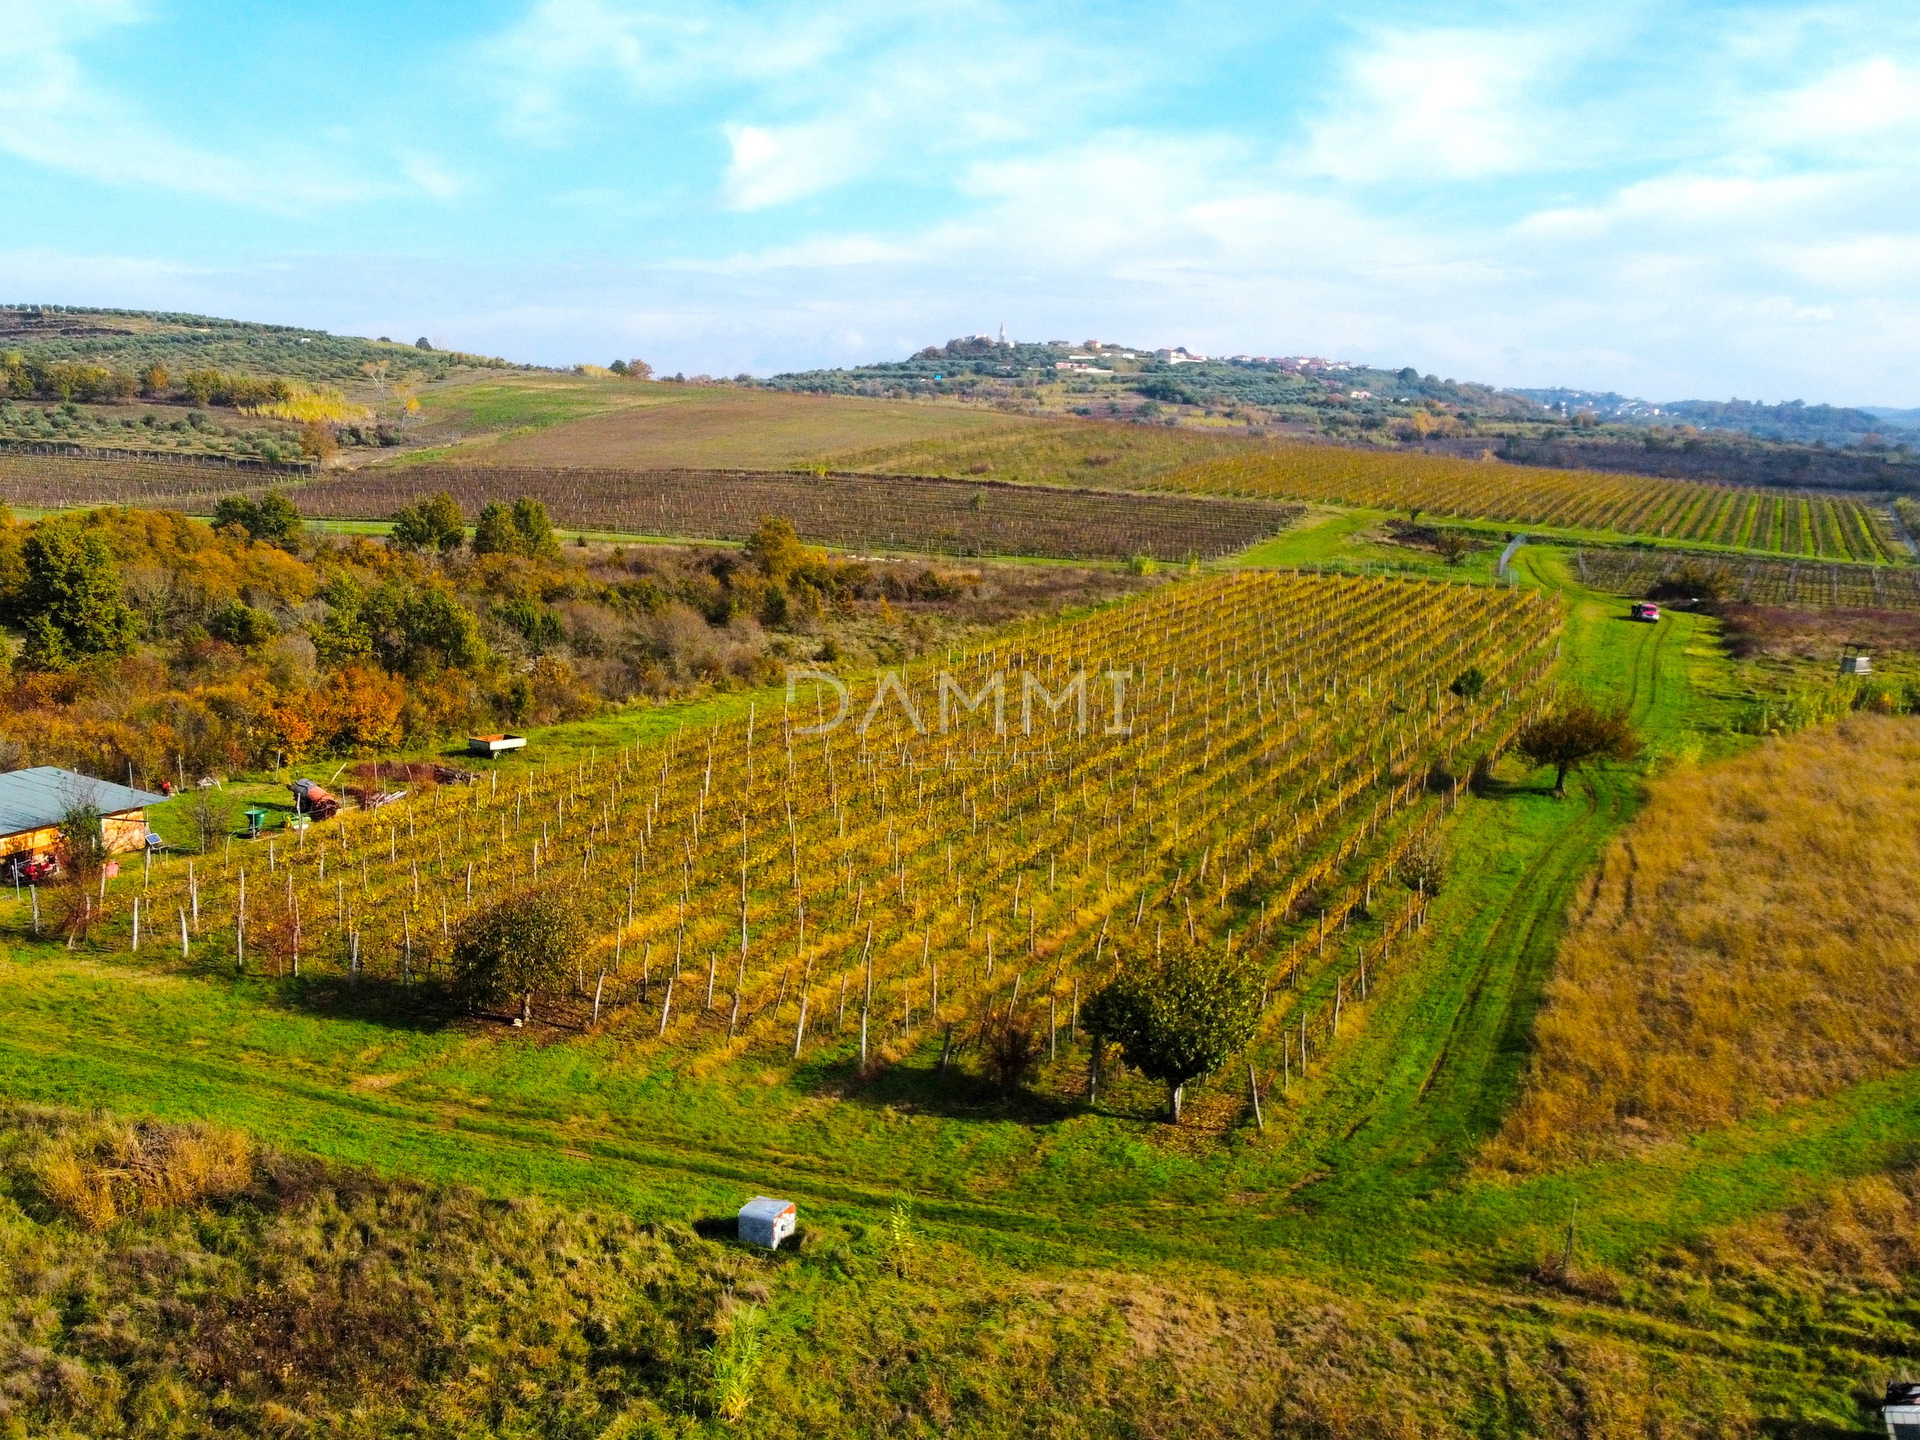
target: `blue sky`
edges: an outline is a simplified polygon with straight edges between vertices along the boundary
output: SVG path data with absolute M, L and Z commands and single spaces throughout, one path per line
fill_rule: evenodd
M 552 364 L 640 355 L 671 371 L 756 372 L 888 357 L 971 331 L 1351 358 L 1500 383 L 1613 388 L 1658 399 L 1730 396 L 1920 406 L 1920 5 L 1408 5 L 850 0 L 725 4 L 632 0 L 486 0 L 462 4 L 207 5 L 184 0 L 0 0 L 0 299 L 173 308 L 439 342 Z

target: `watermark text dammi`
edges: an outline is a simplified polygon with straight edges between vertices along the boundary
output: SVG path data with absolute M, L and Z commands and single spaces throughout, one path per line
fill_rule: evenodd
M 869 682 L 850 682 L 824 670 L 789 667 L 786 678 L 787 705 L 797 706 L 804 687 L 813 689 L 817 723 L 794 727 L 794 735 L 820 735 L 836 730 L 860 711 L 855 727 L 862 733 L 890 713 L 905 719 L 917 734 L 946 733 L 978 713 L 983 721 L 990 713 L 994 734 L 1008 734 L 1009 693 L 1017 682 L 1019 733 L 1033 734 L 1036 710 L 1042 710 L 1041 725 L 1065 713 L 1077 735 L 1089 731 L 1090 687 L 1106 714 L 1094 718 L 1105 735 L 1128 735 L 1132 728 L 1127 716 L 1128 685 L 1133 675 L 1132 668 L 1108 668 L 1091 675 L 1082 667 L 1051 687 L 1032 671 L 994 672 L 973 691 L 945 669 L 933 677 L 933 694 L 927 695 L 925 677 L 916 677 L 920 698 L 896 670 L 883 670 Z M 855 692 L 871 684 L 871 698 L 862 711 Z M 834 711 L 828 716 L 822 688 L 834 695 Z

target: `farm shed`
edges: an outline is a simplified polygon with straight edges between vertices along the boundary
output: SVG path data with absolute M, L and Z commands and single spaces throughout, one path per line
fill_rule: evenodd
M 41 766 L 0 774 L 0 858 L 21 855 L 36 857 L 51 853 L 58 844 L 60 821 L 74 807 L 88 804 L 101 811 L 103 836 L 110 854 L 143 849 L 148 831 L 144 807 L 164 802 L 164 796 L 97 779 L 57 767 Z
M 742 1241 L 770 1248 L 778 1248 L 780 1241 L 794 1234 L 798 1210 L 792 1202 L 757 1195 L 738 1211 L 738 1235 Z

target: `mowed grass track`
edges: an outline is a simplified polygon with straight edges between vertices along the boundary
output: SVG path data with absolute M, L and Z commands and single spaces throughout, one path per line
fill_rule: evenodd
M 1458 1179 L 1477 1146 L 1496 1130 L 1526 1065 L 1530 1024 L 1551 966 L 1568 905 L 1605 843 L 1633 811 L 1638 781 L 1630 771 L 1604 766 L 1580 777 L 1564 800 L 1554 800 L 1539 777 L 1520 778 L 1503 769 L 1494 798 L 1464 807 L 1450 837 L 1455 879 L 1436 901 L 1430 933 L 1413 974 L 1384 988 L 1383 997 L 1328 1086 L 1310 1095 L 1297 1120 L 1300 1140 L 1327 1176 L 1314 1203 L 1352 1218 L 1368 1217 L 1362 1234 L 1405 1214 L 1405 1206 Z M 1620 603 L 1588 595 L 1574 600 L 1565 637 L 1568 679 L 1626 705 L 1643 731 L 1658 734 L 1673 728 L 1699 702 L 1686 653 L 1703 618 L 1684 614 L 1661 626 L 1637 625 L 1622 618 Z

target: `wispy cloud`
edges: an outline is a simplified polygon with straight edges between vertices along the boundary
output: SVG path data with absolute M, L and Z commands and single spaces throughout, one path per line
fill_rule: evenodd
M 1355 181 L 1431 181 L 1492 176 L 1533 168 L 1568 143 L 1563 118 L 1549 105 L 1554 75 L 1575 47 L 1565 31 L 1428 29 L 1377 33 L 1348 64 L 1342 82 L 1325 101 L 1323 113 L 1311 126 L 1302 164 L 1313 173 Z
M 136 185 L 282 211 L 366 197 L 382 188 L 342 176 L 330 165 L 310 156 L 282 154 L 269 161 L 249 160 L 180 139 L 143 107 L 94 79 L 76 53 L 83 44 L 127 27 L 153 23 L 156 17 L 134 0 L 85 0 L 69 5 L 34 4 L 29 0 L 0 0 L 0 149 L 34 164 L 110 185 Z
M 844 119 L 822 119 L 771 128 L 730 123 L 725 129 L 733 156 L 723 184 L 729 206 L 747 211 L 788 202 L 836 186 L 864 172 L 873 151 L 866 131 L 858 123 Z

